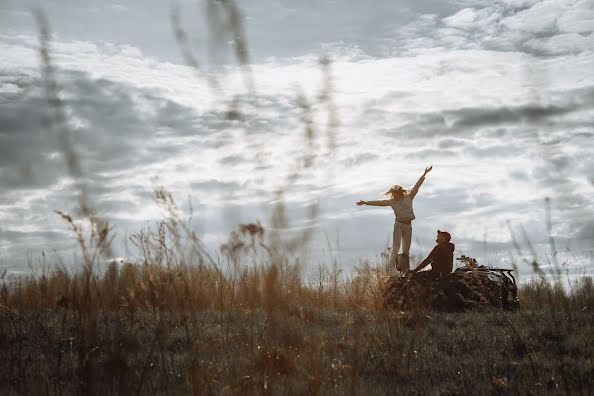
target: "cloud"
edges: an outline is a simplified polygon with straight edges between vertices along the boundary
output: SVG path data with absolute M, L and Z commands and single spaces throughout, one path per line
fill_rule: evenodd
M 580 227 L 576 234 L 576 238 L 580 241 L 584 241 L 585 242 L 594 240 L 594 221 L 589 221 L 591 222 L 587 222 Z
M 372 153 L 358 153 L 341 160 L 341 164 L 345 167 L 352 167 L 376 160 L 380 157 L 376 154 Z
M 325 249 L 322 230 L 341 232 L 343 258 L 353 264 L 358 257 L 373 257 L 389 241 L 394 217 L 390 210 L 356 208 L 357 199 L 374 199 L 393 183 L 412 186 L 426 165 L 435 165 L 415 201 L 414 252 L 419 255 L 432 246 L 436 227 L 454 231 L 460 251 L 489 257 L 482 251 L 485 232 L 490 247 L 506 257 L 512 248 L 507 222 L 526 229 L 540 249 L 547 243 L 543 212 L 545 196 L 551 198 L 555 235 L 563 242 L 588 238 L 593 209 L 592 108 L 594 96 L 590 18 L 584 2 L 525 1 L 521 2 L 406 2 L 407 7 L 397 10 L 391 2 L 378 3 L 372 24 L 367 14 L 337 13 L 337 4 L 325 3 L 320 6 L 337 18 L 322 21 L 320 10 L 282 0 L 274 5 L 276 13 L 267 13 L 265 3 L 245 2 L 247 30 L 255 52 L 253 68 L 258 96 L 246 94 L 240 70 L 231 66 L 217 68 L 226 95 L 220 99 L 190 68 L 174 63 L 176 50 L 144 45 L 156 37 L 149 31 L 144 39 L 134 36 L 134 26 L 117 25 L 132 14 L 155 22 L 155 33 L 171 29 L 155 17 L 164 5 L 127 3 L 128 10 L 112 9 L 104 15 L 84 5 L 68 13 L 81 17 L 70 24 L 58 16 L 52 50 L 72 133 L 96 209 L 121 232 L 133 232 L 160 214 L 152 201 L 152 184 L 163 184 L 182 202 L 191 195 L 203 237 L 216 249 L 238 222 L 261 220 L 267 227 L 276 189 L 285 188 L 285 202 L 293 231 L 307 225 L 307 204 L 320 198 L 314 246 Z M 56 140 L 42 127 L 49 111 L 39 77 L 34 28 L 20 33 L 0 35 L 0 51 L 6 55 L 0 75 L 0 183 L 8 188 L 0 193 L 0 217 L 13 245 L 3 245 L 1 254 L 18 257 L 23 249 L 56 243 L 62 253 L 71 245 L 46 232 L 28 240 L 27 231 L 14 231 L 22 224 L 40 225 L 34 233 L 66 228 L 50 210 L 72 211 L 77 200 Z M 336 152 L 328 151 L 327 107 L 318 99 L 324 79 L 317 60 L 322 51 L 331 54 L 332 100 L 338 110 L 340 126 L 336 131 Z M 305 128 L 296 95 L 298 85 L 310 102 L 314 127 L 314 167 L 303 167 Z M 113 34 L 100 31 L 99 22 L 83 36 L 76 35 L 77 26 L 90 14 L 103 18 L 119 18 Z M 237 108 L 237 117 L 228 117 L 231 106 Z
M 248 98 L 238 98 L 243 120 L 233 123 L 225 119 L 226 106 L 201 109 L 191 106 L 192 101 L 170 99 L 173 95 L 163 95 L 162 87 L 145 86 L 133 77 L 123 82 L 123 74 L 116 70 L 108 78 L 93 66 L 91 71 L 71 69 L 72 65 L 59 60 L 56 77 L 61 87 L 61 95 L 74 149 L 81 161 L 84 177 L 91 193 L 91 203 L 100 216 L 129 230 L 159 216 L 151 197 L 152 183 L 163 184 L 178 197 L 189 193 L 197 195 L 200 201 L 209 202 L 211 210 L 223 217 L 239 208 L 247 210 L 248 205 L 259 205 L 271 199 L 273 188 L 283 184 L 281 177 L 292 156 L 287 156 L 287 140 L 293 140 L 295 127 L 302 134 L 296 99 L 262 95 L 260 108 L 251 108 Z M 55 136 L 44 125 L 52 111 L 44 97 L 43 82 L 32 72 L 16 79 L 10 67 L 2 76 L 2 81 L 9 81 L 11 85 L 3 85 L 3 94 L 12 95 L 15 90 L 13 82 L 21 83 L 28 90 L 16 100 L 11 95 L 7 105 L 0 108 L 0 124 L 4 132 L 0 168 L 0 182 L 11 189 L 0 193 L 0 214 L 5 223 L 6 235 L 14 243 L 2 249 L 10 256 L 18 255 L 19 249 L 53 246 L 64 253 L 73 245 L 62 239 L 53 240 L 54 234 L 49 233 L 40 238 L 33 234 L 11 232 L 10 228 L 22 222 L 34 223 L 41 213 L 42 221 L 38 228 L 64 227 L 51 212 L 57 209 L 76 215 L 76 193 Z M 80 49 L 88 55 L 92 46 L 86 45 L 56 45 L 55 59 L 66 59 Z M 210 218 L 208 236 L 219 235 L 230 226 Z M 291 186 L 293 201 L 317 186 Z M 263 185 L 256 182 L 257 174 L 273 170 L 272 177 Z M 127 52 L 129 65 L 135 65 L 139 52 Z M 264 155 L 260 156 L 246 150 L 263 150 Z M 29 199 L 25 199 L 32 189 L 38 192 Z M 266 163 L 280 159 L 275 168 Z M 293 143 L 292 150 L 298 152 L 300 148 Z M 277 130 L 282 127 L 289 129 L 282 133 Z M 232 216 L 235 223 L 240 216 Z
M 452 148 L 455 147 L 466 146 L 470 143 L 468 139 L 459 138 L 455 137 L 445 137 L 447 138 L 440 139 L 437 144 L 438 147 L 442 149 Z
M 431 14 L 415 20 L 403 29 L 401 33 L 408 51 L 419 51 L 419 48 L 437 47 L 458 48 L 481 48 L 490 50 L 523 52 L 540 56 L 552 56 L 566 54 L 574 54 L 594 49 L 591 38 L 594 28 L 594 15 L 588 1 L 567 1 L 545 0 L 515 3 L 517 2 L 493 2 L 482 6 L 478 4 L 471 8 L 464 8 L 441 19 Z
M 482 125 L 497 125 L 503 123 L 532 122 L 538 122 L 547 117 L 553 117 L 557 115 L 563 115 L 572 110 L 572 109 L 549 106 L 528 105 L 526 106 L 519 106 L 515 108 L 508 108 L 508 107 L 492 109 L 466 108 L 448 112 L 443 115 L 447 118 L 452 118 L 453 122 L 450 128 L 465 127 L 474 127 Z

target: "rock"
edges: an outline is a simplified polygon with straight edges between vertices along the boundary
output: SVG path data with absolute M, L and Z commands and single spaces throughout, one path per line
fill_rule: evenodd
M 385 303 L 387 307 L 403 310 L 424 307 L 448 311 L 459 311 L 477 306 L 487 306 L 506 309 L 514 309 L 518 307 L 517 290 L 517 285 L 510 269 L 491 268 L 486 266 L 477 266 L 475 259 L 469 259 L 464 267 L 458 268 L 452 273 L 444 275 L 437 274 L 432 271 L 424 271 L 416 273 L 410 272 L 403 276 L 394 276 L 387 278 L 385 286 Z

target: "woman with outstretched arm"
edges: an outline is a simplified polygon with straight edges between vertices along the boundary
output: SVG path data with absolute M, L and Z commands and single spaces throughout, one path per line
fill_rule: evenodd
M 409 261 L 409 257 L 412 235 L 412 220 L 415 219 L 412 202 L 425 178 L 428 172 L 432 171 L 432 166 L 428 166 L 425 170 L 423 174 L 411 190 L 404 189 L 399 185 L 395 185 L 383 194 L 389 198 L 385 200 L 375 201 L 365 201 L 361 200 L 356 203 L 358 205 L 383 206 L 389 206 L 393 209 L 395 216 L 395 221 L 393 231 L 393 244 L 387 270 L 391 273 L 396 261 L 402 241 L 402 258 L 397 268 L 400 272 L 406 272 L 410 270 Z

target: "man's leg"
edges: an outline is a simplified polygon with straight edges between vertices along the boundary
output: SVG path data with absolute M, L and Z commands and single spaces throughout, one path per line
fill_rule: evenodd
M 394 271 L 398 253 L 400 249 L 401 240 L 402 238 L 402 234 L 401 230 L 399 226 L 399 222 L 395 222 L 393 230 L 393 242 L 391 254 L 388 263 L 387 271 L 388 275 L 392 275 Z

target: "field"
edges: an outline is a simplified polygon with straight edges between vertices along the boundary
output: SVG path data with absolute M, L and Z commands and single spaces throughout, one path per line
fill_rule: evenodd
M 193 229 L 191 207 L 183 212 L 164 188 L 155 185 L 154 198 L 165 217 L 127 238 L 135 257 L 122 261 L 110 248 L 115 237 L 110 224 L 100 218 L 93 206 L 81 156 L 75 149 L 55 67 L 51 59 L 49 23 L 41 10 L 35 13 L 39 30 L 41 70 L 50 112 L 47 126 L 56 136 L 76 193 L 78 218 L 56 210 L 73 234 L 80 260 L 74 271 L 59 263 L 46 264 L 46 257 L 27 257 L 31 272 L 26 276 L 0 274 L 0 394 L 204 394 L 208 395 L 281 394 L 594 394 L 594 283 L 587 275 L 567 286 L 563 286 L 551 230 L 550 201 L 546 199 L 546 226 L 551 245 L 552 274 L 547 273 L 534 261 L 535 280 L 519 286 L 520 309 L 505 312 L 482 305 L 460 313 L 434 312 L 420 304 L 405 312 L 384 308 L 385 268 L 389 253 L 383 252 L 378 263 L 362 262 L 349 274 L 337 261 L 316 265 L 298 261 L 300 248 L 307 251 L 320 208 L 317 202 L 306 208 L 306 215 L 290 226 L 283 196 L 296 180 L 304 180 L 325 156 L 334 161 L 336 130 L 339 124 L 334 103 L 330 61 L 320 56 L 322 87 L 311 104 L 298 88 L 296 98 L 303 128 L 303 149 L 287 162 L 296 164 L 275 190 L 269 225 L 239 224 L 222 246 L 205 246 Z M 212 2 L 211 14 L 227 16 L 224 28 L 233 34 L 232 46 L 250 97 L 256 95 L 237 7 L 233 1 Z M 185 62 L 200 71 L 176 8 L 171 8 L 172 27 Z M 242 118 L 243 102 L 231 97 L 224 121 L 234 122 Z M 254 161 L 266 158 L 250 140 L 251 132 L 246 126 L 245 140 L 254 148 Z M 314 126 L 313 108 L 317 107 L 328 121 Z M 327 139 L 327 152 L 315 152 L 319 135 Z M 328 183 L 334 171 L 328 164 Z M 216 91 L 217 80 L 208 82 Z
M 520 290 L 521 309 L 514 312 L 499 311 L 485 307 L 462 313 L 433 312 L 420 308 L 407 313 L 382 309 L 381 269 L 363 265 L 350 279 L 329 271 L 325 281 L 316 285 L 301 279 L 297 268 L 281 260 L 245 270 L 234 282 L 226 279 L 216 268 L 175 266 L 170 268 L 113 264 L 102 276 L 91 273 L 72 275 L 56 269 L 46 276 L 4 280 L 1 297 L 0 344 L 2 366 L 0 382 L 1 394 L 61 393 L 116 394 L 394 394 L 577 393 L 589 393 L 594 387 L 594 322 L 592 313 L 594 287 L 590 278 L 584 278 L 568 293 L 543 279 L 524 285 Z
M 310 268 L 289 257 L 286 246 L 275 245 L 276 237 L 258 223 L 240 225 L 220 248 L 220 255 L 212 258 L 192 230 L 190 220 L 183 221 L 170 194 L 156 188 L 155 199 L 167 213 L 153 228 L 147 227 L 129 238 L 137 250 L 136 262 L 112 262 L 102 269 L 102 257 L 110 257 L 111 231 L 108 224 L 94 219 L 79 221 L 59 212 L 77 240 L 83 264 L 78 272 L 63 267 L 30 260 L 31 274 L 24 277 L 3 273 L 0 282 L 0 349 L 2 365 L 0 382 L 1 394 L 186 394 L 379 394 L 590 393 L 594 387 L 594 319 L 594 283 L 586 276 L 564 289 L 559 271 L 548 276 L 537 262 L 532 263 L 537 277 L 519 288 L 520 309 L 508 313 L 483 306 L 461 313 L 433 312 L 420 303 L 404 313 L 384 308 L 386 251 L 378 263 L 363 262 L 347 275 L 337 262 Z

